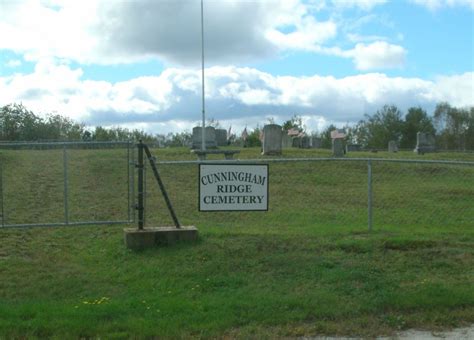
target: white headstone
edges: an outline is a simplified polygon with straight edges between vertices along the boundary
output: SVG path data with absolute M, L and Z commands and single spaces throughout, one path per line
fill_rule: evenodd
M 205 143 L 206 149 L 214 149 L 217 147 L 216 140 L 216 135 L 215 128 L 213 127 L 206 127 L 205 130 Z M 202 141 L 202 127 L 194 127 L 193 129 L 192 142 L 192 149 L 197 149 L 197 150 L 201 149 Z
M 392 140 L 393 141 L 389 141 L 388 146 L 388 152 L 398 152 L 398 147 L 397 142 Z
M 419 154 L 423 154 L 428 152 L 432 152 L 436 151 L 435 142 L 434 136 L 431 135 L 426 133 L 421 132 L 417 132 L 417 144 L 413 152 L 417 152 Z

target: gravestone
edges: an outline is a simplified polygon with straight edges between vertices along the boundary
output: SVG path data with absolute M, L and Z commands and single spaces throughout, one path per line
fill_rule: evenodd
M 414 152 L 419 153 L 417 154 L 422 154 L 430 152 L 435 152 L 436 150 L 435 145 L 435 141 L 434 136 L 431 135 L 426 133 L 421 132 L 417 132 L 417 144 L 414 150 Z
M 300 148 L 309 148 L 311 147 L 310 142 L 310 138 L 307 136 L 303 136 L 302 135 L 301 140 Z
M 213 149 L 217 148 L 216 139 L 216 135 L 215 128 L 213 127 L 206 127 L 205 130 L 205 145 L 206 149 Z M 192 140 L 192 149 L 201 149 L 202 141 L 202 127 L 194 127 L 193 129 Z
M 336 157 L 344 157 L 344 148 L 343 141 L 345 141 L 341 138 L 336 138 L 332 139 L 332 148 L 333 156 Z
M 314 148 L 321 148 L 322 142 L 321 138 L 317 137 L 313 137 L 315 136 L 311 137 L 311 147 Z
M 292 147 L 295 148 L 300 148 L 301 146 L 301 137 L 293 137 L 292 142 Z
M 360 151 L 362 150 L 362 146 L 359 144 L 350 144 L 346 145 L 346 152 L 355 152 Z
M 262 148 L 263 150 L 262 155 L 281 155 L 282 149 L 282 126 L 275 124 L 269 124 L 264 126 L 263 131 L 263 137 Z
M 292 147 L 293 139 L 293 138 L 286 133 L 283 132 L 282 135 L 282 148 L 288 148 Z
M 397 142 L 392 140 L 393 141 L 389 141 L 388 146 L 388 152 L 398 152 L 398 147 Z
M 215 132 L 216 138 L 216 142 L 217 146 L 226 146 L 227 144 L 227 131 L 224 129 L 216 129 Z

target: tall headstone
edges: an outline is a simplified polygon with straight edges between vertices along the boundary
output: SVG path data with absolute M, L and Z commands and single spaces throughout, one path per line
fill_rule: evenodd
M 322 142 L 321 138 L 313 136 L 311 138 L 311 147 L 314 148 L 321 148 Z
M 227 131 L 224 129 L 216 129 L 215 132 L 216 138 L 216 142 L 217 146 L 226 146 L 227 144 Z
M 293 137 L 292 140 L 292 147 L 295 148 L 300 148 L 301 146 L 301 137 Z
M 345 141 L 341 138 L 336 138 L 332 139 L 332 148 L 333 156 L 336 157 L 344 157 L 344 148 L 343 141 Z
M 426 133 L 421 132 L 417 132 L 417 144 L 413 152 L 417 152 L 419 154 L 423 154 L 429 152 L 435 152 L 436 150 L 435 145 L 435 141 L 434 136 L 431 135 Z
M 388 146 L 388 152 L 392 152 L 393 153 L 398 152 L 398 147 L 397 142 L 392 140 L 393 141 L 389 141 Z
M 262 155 L 281 155 L 282 149 L 282 126 L 275 124 L 269 124 L 264 126 L 263 131 L 263 141 L 262 146 L 263 150 Z
M 310 142 L 310 137 L 306 136 L 302 136 L 301 139 L 301 143 L 300 148 L 309 148 L 311 147 Z
M 282 135 L 282 148 L 292 148 L 293 138 L 286 133 L 283 132 Z
M 215 127 L 206 127 L 205 130 L 205 143 L 206 149 L 213 149 L 217 148 Z M 197 149 L 197 150 L 201 149 L 202 141 L 202 127 L 194 127 L 193 129 L 192 140 L 192 149 Z

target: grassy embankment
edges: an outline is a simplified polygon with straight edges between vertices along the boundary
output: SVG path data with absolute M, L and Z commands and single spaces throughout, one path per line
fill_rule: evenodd
M 181 222 L 196 225 L 200 232 L 200 242 L 137 252 L 125 250 L 121 226 L 100 226 L 0 230 L 0 337 L 46 336 L 69 337 L 103 336 L 108 337 L 152 336 L 171 337 L 270 337 L 326 334 L 371 336 L 391 333 L 406 328 L 438 329 L 474 323 L 474 167 L 374 163 L 374 231 L 367 233 L 367 164 L 362 162 L 270 163 L 270 208 L 268 212 L 201 213 L 197 212 L 197 165 L 161 165 L 160 170 Z M 63 217 L 62 151 L 3 151 L 4 183 L 4 207 L 8 222 L 59 222 Z M 123 150 L 71 151 L 69 156 L 70 220 L 127 218 L 127 174 Z M 147 225 L 168 225 L 172 222 L 150 176 L 149 181 Z M 194 159 L 186 149 L 153 150 L 158 159 Z M 325 157 L 330 155 L 324 150 L 290 150 L 284 157 Z M 473 160 L 473 154 L 440 154 L 423 156 L 423 158 Z M 417 158 L 411 153 L 355 154 L 359 157 Z M 260 158 L 257 148 L 242 151 L 241 158 Z

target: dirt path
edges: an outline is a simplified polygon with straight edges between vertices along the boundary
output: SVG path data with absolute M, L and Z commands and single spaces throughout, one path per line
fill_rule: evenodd
M 447 331 L 437 332 L 439 331 L 432 331 L 410 330 L 400 332 L 393 336 L 389 337 L 377 337 L 376 340 L 436 340 L 443 339 L 466 340 L 474 340 L 474 324 L 469 327 L 458 328 Z M 361 340 L 365 338 L 353 337 L 312 337 L 310 338 L 304 338 L 302 339 L 321 340 Z
M 470 340 L 474 339 L 474 324 L 469 327 L 461 328 L 457 328 L 449 331 L 437 332 L 424 331 L 412 330 L 406 331 L 399 333 L 394 337 L 390 338 L 378 338 L 381 339 L 408 339 L 424 340 L 435 339 L 447 339 L 466 340 Z

